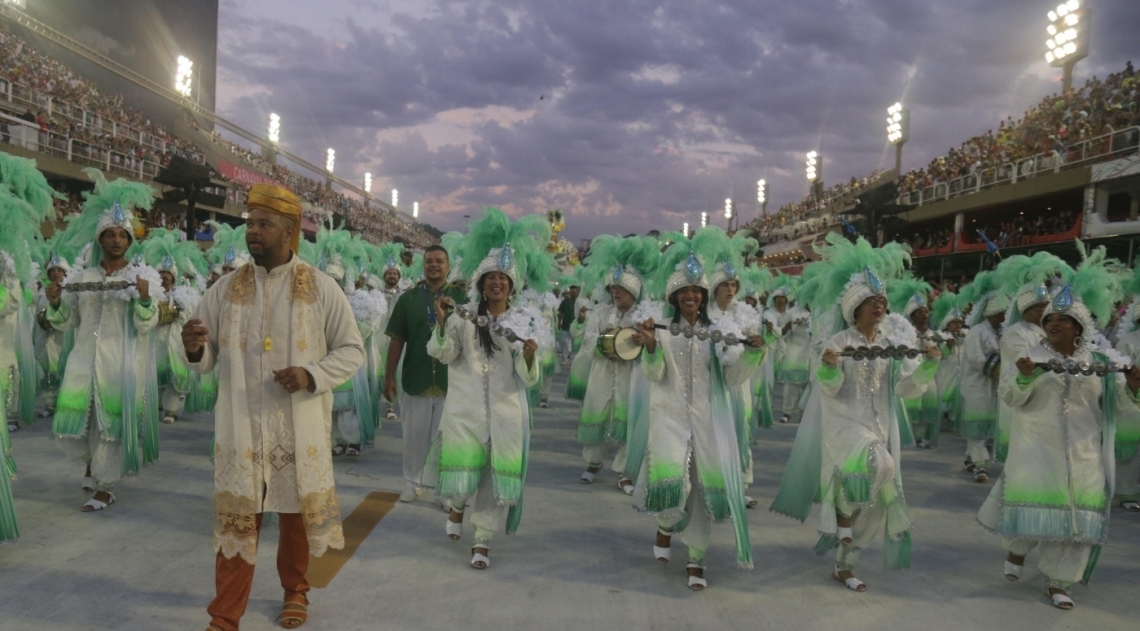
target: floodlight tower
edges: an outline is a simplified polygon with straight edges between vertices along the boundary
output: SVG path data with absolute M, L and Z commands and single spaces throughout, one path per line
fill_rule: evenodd
M 177 59 L 177 67 L 175 81 L 175 91 L 185 99 L 189 99 L 192 91 L 193 62 L 185 56 L 179 55 Z
M 726 231 L 732 229 L 732 225 L 735 214 L 734 210 L 735 206 L 733 200 L 730 198 L 726 198 L 725 203 L 725 208 L 724 212 L 726 220 Z
M 364 200 L 364 204 L 367 209 L 371 198 L 372 176 L 371 172 L 366 172 L 364 175 L 363 187 L 365 192 Z
M 760 215 L 762 216 L 766 214 L 767 197 L 766 196 L 767 190 L 766 179 L 760 179 L 757 183 L 757 201 L 760 206 Z
M 811 187 L 811 191 L 817 194 L 822 192 L 822 180 L 821 176 L 822 158 L 818 152 L 813 150 L 807 153 L 805 162 L 806 166 L 806 176 Z
M 398 190 L 393 187 L 391 195 L 391 205 L 394 207 L 398 207 Z
M 687 238 L 689 235 L 689 223 L 687 222 L 683 222 L 682 234 L 683 233 Z
M 1089 26 L 1090 18 L 1090 10 L 1081 6 L 1080 0 L 1069 0 L 1060 4 L 1054 9 L 1049 11 L 1047 15 L 1049 22 L 1046 29 L 1049 36 L 1046 42 L 1047 51 L 1044 56 L 1049 64 L 1063 69 L 1063 92 L 1071 91 L 1073 70 L 1076 63 L 1088 55 L 1090 32 Z
M 418 201 L 414 201 L 416 202 L 413 202 L 413 210 L 412 214 L 413 218 L 418 220 L 419 208 L 419 206 Z
M 901 176 L 902 147 L 909 139 L 910 110 L 904 108 L 901 102 L 897 102 L 888 108 L 887 125 L 887 138 L 889 143 L 896 147 L 895 165 L 896 177 Z
M 263 146 L 262 154 L 265 159 L 272 164 L 276 165 L 276 151 L 280 138 L 280 127 L 281 118 L 275 113 L 270 113 L 268 120 L 267 139 L 269 142 L 268 146 Z
M 335 150 L 331 148 L 327 148 L 326 167 L 326 183 L 327 187 L 331 192 L 331 186 L 332 182 L 331 178 L 334 172 L 335 162 Z

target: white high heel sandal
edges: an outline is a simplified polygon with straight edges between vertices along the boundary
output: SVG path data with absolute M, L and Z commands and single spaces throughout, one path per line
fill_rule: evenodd
M 461 538 L 463 529 L 462 518 L 462 513 L 459 513 L 460 517 L 460 522 L 453 522 L 450 518 L 450 510 L 449 512 L 449 517 L 446 523 L 446 527 L 445 531 L 448 538 L 453 541 L 457 541 Z
M 473 568 L 481 570 L 489 567 L 490 562 L 489 558 L 486 554 L 474 552 L 477 548 L 481 548 L 485 550 L 489 553 L 489 546 L 486 544 L 478 544 L 472 547 L 472 555 L 471 564 Z
M 1051 599 L 1054 606 L 1059 609 L 1068 611 L 1072 609 L 1075 605 L 1074 601 L 1068 596 L 1062 593 L 1051 593 L 1047 587 L 1047 594 Z
M 841 543 L 849 545 L 853 542 L 853 529 L 850 527 L 837 527 L 837 537 Z
M 1007 560 L 1004 563 L 1004 574 L 1007 579 L 1012 582 L 1019 580 L 1022 574 L 1023 566 L 1015 564 Z
M 698 576 L 690 574 L 688 576 L 687 583 L 689 588 L 694 591 L 700 591 L 707 587 L 707 581 L 703 576 L 704 567 L 698 563 L 692 562 L 687 563 L 687 569 L 698 569 L 702 571 L 702 576 Z
M 840 570 L 838 566 L 834 566 L 832 577 L 835 580 L 845 584 L 847 588 L 853 591 L 862 593 L 866 591 L 866 585 L 853 576 L 845 579 L 839 576 Z

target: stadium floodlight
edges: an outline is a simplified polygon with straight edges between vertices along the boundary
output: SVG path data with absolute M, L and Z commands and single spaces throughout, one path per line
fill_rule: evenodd
M 413 212 L 412 214 L 413 218 L 417 218 L 418 219 L 419 208 L 418 201 L 414 201 L 416 202 L 413 202 Z
M 334 172 L 335 160 L 335 150 L 331 148 L 327 149 L 326 168 L 327 173 L 331 174 Z
M 392 189 L 391 198 L 391 204 L 394 208 L 398 206 L 398 189 Z
M 806 156 L 806 174 L 808 181 L 814 183 L 819 181 L 819 172 L 818 168 L 820 156 L 817 151 L 809 151 Z
M 707 219 L 708 213 L 706 212 L 702 212 L 701 215 L 701 227 L 706 227 L 707 225 Z
M 1047 36 L 1045 58 L 1050 65 L 1063 68 L 1063 91 L 1071 90 L 1073 69 L 1076 63 L 1088 55 L 1090 13 L 1089 9 L 1082 7 L 1079 0 L 1068 0 L 1047 13 L 1049 23 L 1046 27 Z
M 725 218 L 730 221 L 733 217 L 734 204 L 731 198 L 726 198 L 725 203 Z
M 372 176 L 370 172 L 366 172 L 364 175 L 364 190 L 367 194 L 371 192 L 372 182 Z
M 762 205 L 766 203 L 766 182 L 763 178 L 757 181 L 757 202 Z
M 900 102 L 897 102 L 888 108 L 887 127 L 887 138 L 889 143 L 895 145 L 900 145 L 909 140 L 909 133 L 910 111 L 904 108 Z
M 179 93 L 182 97 L 187 98 L 191 95 L 192 90 L 191 85 L 193 73 L 193 62 L 185 56 L 179 55 L 177 59 L 177 67 L 175 81 L 175 91 Z
M 280 118 L 276 113 L 272 113 L 269 115 L 268 138 L 269 142 L 276 144 L 279 142 L 280 134 Z
M 683 233 L 687 238 L 689 235 L 689 223 L 687 222 L 683 222 L 682 234 Z

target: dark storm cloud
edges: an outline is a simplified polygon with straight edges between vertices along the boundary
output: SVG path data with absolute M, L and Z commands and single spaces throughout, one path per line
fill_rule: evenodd
M 1037 0 L 919 2 L 914 0 L 843 2 L 572 0 L 416 3 L 414 13 L 390 4 L 327 0 L 322 10 L 338 19 L 332 31 L 259 17 L 236 24 L 222 19 L 221 90 L 234 90 L 226 115 L 259 130 L 269 109 L 282 114 L 287 146 L 316 162 L 329 145 L 337 148 L 339 173 L 358 176 L 366 170 L 397 183 L 402 199 L 420 199 L 422 208 L 453 207 L 457 212 L 431 219 L 443 228 L 459 228 L 460 215 L 494 203 L 528 213 L 556 205 L 570 210 L 569 235 L 589 236 L 599 231 L 634 231 L 698 221 L 700 211 L 720 211 L 725 197 L 733 194 L 746 218 L 755 213 L 755 179 L 767 177 L 771 210 L 806 193 L 802 154 L 818 147 L 825 155 L 824 179 L 833 182 L 891 165 L 883 136 L 885 107 L 904 96 L 914 115 L 904 165 L 915 168 L 1010 115 L 1016 115 L 1057 87 L 1058 72 L 1042 65 L 1045 18 L 1050 3 Z M 1105 1 L 1095 5 L 1092 55 L 1078 67 L 1078 77 L 1120 69 L 1134 48 L 1140 3 Z M 286 12 L 299 2 L 282 1 L 279 8 Z M 487 109 L 481 116 L 451 112 Z M 380 28 L 372 18 L 391 14 Z

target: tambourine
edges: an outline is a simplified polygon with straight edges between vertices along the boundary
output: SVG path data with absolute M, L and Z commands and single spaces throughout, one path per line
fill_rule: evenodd
M 1000 354 L 994 353 L 988 356 L 983 366 L 983 375 L 991 379 L 997 380 L 1000 376 L 1001 362 Z
M 166 325 L 174 323 L 177 319 L 181 311 L 177 305 L 169 305 L 165 302 L 158 302 L 159 316 L 158 325 Z
M 43 330 L 50 333 L 53 332 L 53 328 L 47 317 L 47 308 L 39 310 L 36 315 L 36 321 Z
M 1101 376 L 1111 373 L 1128 373 L 1132 367 L 1115 362 L 1078 362 L 1071 359 L 1062 360 L 1055 358 L 1045 362 L 1034 363 L 1037 367 L 1056 374 L 1065 374 L 1090 376 L 1094 375 Z

